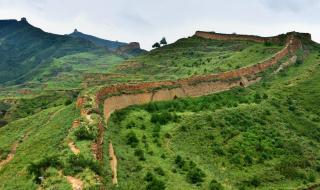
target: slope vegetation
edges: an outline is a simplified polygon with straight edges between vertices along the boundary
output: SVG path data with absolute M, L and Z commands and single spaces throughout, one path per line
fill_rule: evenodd
M 118 86 L 102 89 L 97 95 L 97 104 L 104 100 L 104 113 L 107 120 L 113 111 L 121 109 L 131 105 L 147 103 L 151 101 L 169 100 L 185 96 L 181 93 L 186 93 L 185 86 L 196 89 L 195 94 L 191 93 L 186 96 L 199 96 L 214 92 L 215 87 L 219 87 L 219 81 L 227 84 L 218 91 L 249 85 L 251 80 L 256 78 L 255 74 L 261 73 L 263 83 L 244 89 L 235 88 L 228 92 L 197 99 L 179 99 L 172 102 L 153 103 L 145 106 L 133 107 L 117 112 L 112 116 L 105 138 L 105 142 L 114 141 L 113 146 L 106 143 L 104 152 L 116 152 L 117 157 L 123 165 L 118 166 L 118 173 L 112 166 L 113 178 L 117 176 L 124 181 L 114 179 L 113 184 L 118 182 L 118 189 L 132 189 L 141 188 L 141 183 L 145 184 L 145 189 L 204 189 L 267 188 L 297 188 L 316 182 L 318 178 L 319 163 L 318 140 L 312 133 L 307 134 L 303 124 L 308 123 L 317 131 L 319 113 L 308 106 L 313 104 L 317 78 L 317 70 L 319 66 L 319 46 L 310 41 L 310 36 L 304 34 L 288 33 L 286 40 L 286 46 L 268 60 L 252 66 L 221 74 L 198 77 L 172 82 L 147 83 L 140 85 Z M 309 84 L 313 93 L 310 97 L 303 93 L 297 98 L 290 97 L 304 88 L 305 83 Z M 207 83 L 202 94 L 197 87 L 200 83 Z M 287 71 L 282 70 L 292 64 L 297 66 Z M 154 98 L 156 94 L 163 91 L 162 97 Z M 149 92 L 153 92 L 152 98 L 148 97 Z M 208 83 L 214 85 L 208 90 Z M 132 95 L 120 95 L 123 93 L 132 93 Z M 283 97 L 287 97 L 287 102 L 283 102 Z M 279 76 L 272 74 L 281 72 Z M 180 86 L 184 89 L 179 93 Z M 234 83 L 238 85 L 229 86 Z M 282 92 L 286 89 L 287 93 Z

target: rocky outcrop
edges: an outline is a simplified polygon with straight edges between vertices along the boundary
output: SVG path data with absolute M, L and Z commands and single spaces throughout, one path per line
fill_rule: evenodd
M 117 49 L 116 52 L 121 55 L 136 55 L 146 52 L 146 51 L 140 48 L 140 44 L 137 42 L 132 42 L 130 43 L 122 46 Z

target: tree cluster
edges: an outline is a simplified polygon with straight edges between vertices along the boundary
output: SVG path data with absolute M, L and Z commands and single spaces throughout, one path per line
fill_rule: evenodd
M 165 37 L 164 37 L 159 41 L 161 42 L 157 42 L 151 47 L 154 48 L 160 48 L 161 46 L 162 44 L 162 46 L 167 45 L 167 42 Z

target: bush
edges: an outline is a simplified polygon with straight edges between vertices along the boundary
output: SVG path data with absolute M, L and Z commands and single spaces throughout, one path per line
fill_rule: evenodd
M 302 59 L 298 59 L 295 64 L 297 66 L 302 65 L 303 64 L 303 60 Z
M 131 147 L 135 147 L 139 144 L 139 140 L 136 135 L 132 130 L 131 132 L 127 134 L 126 139 L 127 137 L 127 144 L 131 146 Z
M 259 178 L 255 176 L 256 177 L 254 177 L 250 180 L 250 184 L 255 187 L 256 187 L 260 186 L 261 182 Z
M 179 154 L 175 159 L 175 164 L 180 168 L 182 168 L 184 166 L 185 162 L 181 156 Z
M 40 177 L 43 176 L 44 176 L 45 170 L 50 167 L 57 168 L 61 167 L 62 166 L 62 162 L 59 160 L 58 156 L 54 155 L 55 156 L 49 156 L 45 157 L 42 159 L 38 161 L 31 163 L 27 168 L 27 170 L 29 174 L 34 176 L 34 180 L 36 183 L 40 183 L 41 181 Z
M 176 121 L 177 117 L 176 114 L 173 114 L 169 112 L 165 111 L 166 112 L 158 113 L 153 113 L 151 117 L 151 122 L 153 123 L 157 123 L 163 125 L 164 125 L 171 121 Z
M 11 151 L 9 150 L 1 149 L 0 147 L 0 160 L 6 159 L 6 158 Z
M 147 173 L 144 178 L 144 180 L 149 182 L 153 180 L 154 178 L 153 174 L 151 172 L 147 172 Z
M 136 151 L 135 149 L 134 155 L 138 157 L 140 161 L 145 161 L 146 159 L 145 158 L 144 151 L 141 149 L 137 149 Z
M 77 138 L 79 140 L 92 140 L 96 139 L 96 138 L 98 135 L 97 127 L 92 125 L 87 126 L 85 125 L 81 125 L 75 130 L 74 134 Z
M 0 127 L 2 127 L 6 125 L 7 123 L 8 125 L 8 122 L 4 120 L 0 120 Z
M 82 172 L 85 168 L 89 168 L 90 169 L 96 173 L 100 175 L 102 174 L 102 169 L 98 162 L 94 160 L 91 158 L 86 158 L 85 156 L 81 155 L 75 155 L 73 154 L 69 156 L 67 160 L 67 164 L 65 168 L 64 169 L 64 173 L 67 175 L 75 175 L 78 173 Z
M 189 170 L 186 177 L 187 177 L 187 181 L 190 183 L 195 184 L 203 182 L 206 175 L 205 174 L 201 169 L 197 168 L 193 168 Z
M 65 101 L 64 105 L 66 106 L 71 104 L 72 102 L 73 101 L 69 99 Z
M 146 187 L 146 190 L 164 190 L 166 187 L 164 182 L 155 178 L 153 178 L 152 181 L 150 181 Z
M 268 41 L 267 41 L 263 43 L 265 44 L 264 45 L 267 47 L 273 46 L 272 45 L 272 43 Z
M 166 175 L 165 174 L 164 170 L 160 167 L 155 168 L 154 170 L 158 175 L 162 176 Z
M 209 185 L 209 190 L 223 190 L 224 189 L 222 185 L 218 182 L 216 180 L 212 180 Z

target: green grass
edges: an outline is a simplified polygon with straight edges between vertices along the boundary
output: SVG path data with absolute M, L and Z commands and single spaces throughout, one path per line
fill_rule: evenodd
M 246 89 L 238 88 L 230 91 L 198 98 L 189 98 L 132 107 L 119 111 L 112 115 L 105 136 L 105 142 L 112 140 L 118 159 L 118 177 L 119 185 L 116 189 L 146 189 L 153 181 L 145 178 L 149 171 L 157 181 L 163 181 L 168 189 L 209 189 L 211 181 L 215 180 L 226 189 L 294 189 L 307 186 L 320 181 L 320 113 L 319 109 L 320 85 L 320 55 L 318 49 L 310 48 L 311 53 L 302 64 L 292 66 L 279 74 L 266 76 L 263 81 Z M 108 163 L 108 144 L 105 143 L 105 163 Z M 190 176 L 197 176 L 199 183 L 190 183 Z M 197 168 L 205 174 L 202 183 L 199 172 L 194 172 Z M 157 173 L 159 166 L 164 172 L 164 176 Z M 160 115 L 172 115 L 172 117 L 157 117 Z M 177 162 L 177 156 L 181 157 L 183 161 Z M 111 179 L 110 174 L 104 178 Z M 131 137 L 133 132 L 137 138 Z
M 228 41 L 210 40 L 197 37 L 193 37 L 179 40 L 177 42 L 152 51 L 144 55 L 129 59 L 126 63 L 117 69 L 116 72 L 148 75 L 156 79 L 174 79 L 186 77 L 193 75 L 198 75 L 210 73 L 217 73 L 235 69 L 246 66 L 255 64 L 270 57 L 282 48 L 280 45 L 273 44 L 271 45 L 267 45 L 259 43 L 244 41 Z
M 28 173 L 27 168 L 30 164 L 46 157 L 49 155 L 54 155 L 61 154 L 61 151 L 64 151 L 69 150 L 63 145 L 63 141 L 72 125 L 73 120 L 79 116 L 73 105 L 63 106 L 50 108 L 32 116 L 12 122 L 4 127 L 0 128 L 0 149 L 3 150 L 9 151 L 15 142 L 20 141 L 16 154 L 13 160 L 4 167 L 0 172 L 0 189 L 36 189 L 37 186 L 32 176 Z M 52 186 L 53 188 L 55 182 L 59 183 L 59 189 L 70 189 L 64 178 L 59 179 L 53 179 Z M 22 141 L 24 135 L 28 134 L 28 137 Z M 54 178 L 59 178 L 56 174 Z

